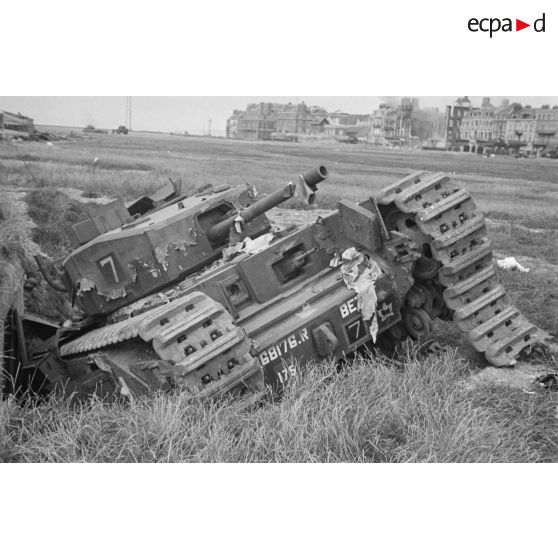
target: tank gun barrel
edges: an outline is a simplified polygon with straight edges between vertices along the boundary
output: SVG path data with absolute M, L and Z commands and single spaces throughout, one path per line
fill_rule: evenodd
M 317 190 L 317 184 L 328 178 L 328 172 L 325 166 L 320 166 L 304 174 L 300 175 L 296 181 L 292 181 L 284 187 L 277 190 L 239 212 L 239 213 L 213 225 L 206 233 L 210 241 L 216 241 L 228 235 L 231 227 L 234 225 L 235 221 L 248 222 L 278 205 L 291 198 L 296 196 L 304 198 L 309 204 L 313 203 L 315 196 L 314 192 Z

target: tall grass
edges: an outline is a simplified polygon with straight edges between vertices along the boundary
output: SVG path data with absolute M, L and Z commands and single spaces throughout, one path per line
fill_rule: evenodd
M 558 421 L 556 414 L 557 394 L 540 393 L 529 395 L 521 391 L 484 386 L 468 387 L 468 364 L 451 351 L 446 354 L 421 360 L 411 355 L 402 365 L 382 360 L 359 360 L 339 373 L 333 365 L 310 366 L 304 375 L 289 384 L 282 399 L 253 409 L 244 409 L 235 402 L 191 403 L 183 394 L 159 395 L 125 404 L 96 401 L 75 406 L 70 402 L 54 398 L 40 406 L 28 405 L 22 408 L 9 401 L 0 404 L 0 460 L 16 462 L 417 462 L 521 462 L 554 461 L 558 456 Z
M 59 321 L 69 317 L 68 297 L 48 287 L 37 269 L 33 256 L 39 253 L 46 253 L 55 258 L 61 257 L 67 253 L 67 243 L 62 232 L 65 226 L 79 218 L 81 210 L 78 204 L 59 191 L 51 188 L 40 188 L 32 191 L 27 197 L 27 205 L 17 198 L 14 193 L 6 192 L 0 203 L 0 289 L 8 279 L 6 275 L 8 264 L 22 270 L 28 279 L 32 279 L 35 286 L 32 290 L 26 291 L 26 311 Z M 30 215 L 35 220 L 30 220 Z
M 16 197 L 12 194 L 5 194 L 0 201 L 0 260 L 7 261 L 13 263 L 24 259 L 26 254 L 26 248 L 29 243 L 29 237 L 31 226 L 22 209 L 18 207 Z
M 87 213 L 83 205 L 71 199 L 58 189 L 46 187 L 33 190 L 26 195 L 25 199 L 27 206 L 27 214 L 35 225 L 32 235 L 35 242 L 49 255 L 56 258 L 66 255 L 69 245 L 64 230 L 68 226 L 87 217 Z

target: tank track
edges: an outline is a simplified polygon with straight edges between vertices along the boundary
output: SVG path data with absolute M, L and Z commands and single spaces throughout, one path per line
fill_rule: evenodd
M 449 177 L 443 174 L 428 175 L 421 172 L 413 175 L 382 190 L 377 198 L 378 205 L 393 209 L 394 206 L 411 220 L 410 228 L 416 225 L 421 242 L 426 240 L 432 257 L 437 263 L 437 278 L 445 305 L 453 313 L 453 320 L 477 351 L 484 354 L 487 361 L 495 366 L 512 366 L 521 352 L 537 344 L 545 344 L 549 335 L 531 323 L 511 304 L 503 286 L 499 282 L 494 268 L 491 242 L 488 238 L 484 216 L 477 208 L 469 193 L 462 188 L 451 186 Z
M 89 355 L 98 362 L 104 360 L 103 370 L 113 373 L 123 385 L 144 387 L 147 393 L 149 386 L 161 385 L 160 378 L 148 377 L 163 369 L 172 386 L 184 387 L 193 394 L 209 397 L 219 396 L 235 388 L 257 390 L 263 389 L 263 373 L 258 361 L 250 353 L 250 341 L 243 330 L 235 325 L 231 316 L 222 305 L 201 292 L 194 292 L 141 314 L 88 332 L 73 340 L 59 345 L 59 355 L 66 359 Z M 152 348 L 153 358 L 137 361 L 136 352 L 127 347 L 141 339 L 148 350 Z

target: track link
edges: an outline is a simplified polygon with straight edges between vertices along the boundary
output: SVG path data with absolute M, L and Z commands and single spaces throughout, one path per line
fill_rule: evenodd
M 104 369 L 111 372 L 132 391 L 146 391 L 160 383 L 160 378 L 150 378 L 150 372 L 164 368 L 173 385 L 185 388 L 193 394 L 208 397 L 218 396 L 237 387 L 247 387 L 257 390 L 263 388 L 263 373 L 257 360 L 250 353 L 250 342 L 243 329 L 236 326 L 230 315 L 222 305 L 201 292 L 195 292 L 134 317 L 87 332 L 78 338 L 60 345 L 58 354 L 65 359 L 80 358 L 91 355 L 96 361 L 103 360 L 106 365 Z M 132 344 L 140 342 L 144 341 L 153 358 L 149 360 L 138 360 L 136 352 L 127 347 Z
M 476 350 L 484 354 L 487 360 L 495 366 L 512 366 L 522 351 L 539 343 L 545 343 L 548 334 L 529 322 L 510 302 L 503 287 L 498 282 L 493 264 L 492 243 L 488 240 L 486 226 L 483 215 L 477 208 L 471 197 L 465 190 L 451 185 L 449 177 L 442 174 L 428 175 L 424 173 L 417 173 L 383 190 L 377 197 L 380 206 L 393 206 L 413 219 L 419 231 L 431 239 L 430 246 L 433 258 L 439 262 L 438 281 L 442 287 L 444 302 L 453 313 L 453 319 L 460 330 L 466 333 L 469 341 Z

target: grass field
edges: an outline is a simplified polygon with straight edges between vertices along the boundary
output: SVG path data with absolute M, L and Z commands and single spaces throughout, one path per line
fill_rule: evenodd
M 454 328 L 437 328 L 435 338 L 450 342 L 455 348 L 442 356 L 419 359 L 412 353 L 400 363 L 361 361 L 339 375 L 330 367 L 315 367 L 291 387 L 284 400 L 249 411 L 238 409 L 234 404 L 188 405 L 179 394 L 125 405 L 98 402 L 76 409 L 56 399 L 43 405 L 18 407 L 12 400 L 0 405 L 0 460 L 19 461 L 556 461 L 558 456 L 557 394 L 519 390 L 487 384 L 471 386 L 467 381 L 484 363 L 467 348 Z M 12 257 L 21 257 L 21 245 L 28 252 L 39 249 L 57 258 L 68 250 L 61 233 L 63 226 L 81 216 L 83 198 L 93 201 L 99 196 L 122 196 L 126 201 L 167 184 L 169 178 L 181 178 L 184 186 L 191 189 L 207 184 L 251 183 L 265 193 L 321 163 L 329 167 L 330 179 L 320 185 L 318 201 L 323 208 L 333 208 L 340 197 L 360 201 L 384 186 L 418 169 L 451 173 L 453 182 L 468 189 L 488 218 L 496 253 L 515 256 L 532 270 L 527 274 L 501 270 L 500 277 L 514 301 L 527 317 L 556 336 L 558 332 L 558 161 L 484 158 L 468 154 L 374 149 L 363 145 L 311 144 L 304 145 L 180 137 L 156 134 L 132 134 L 128 136 L 91 136 L 64 142 L 0 144 L 0 183 L 3 193 L 0 209 L 0 239 Z M 40 285 L 30 305 L 44 314 L 56 307 L 56 317 L 65 315 L 61 303 Z

